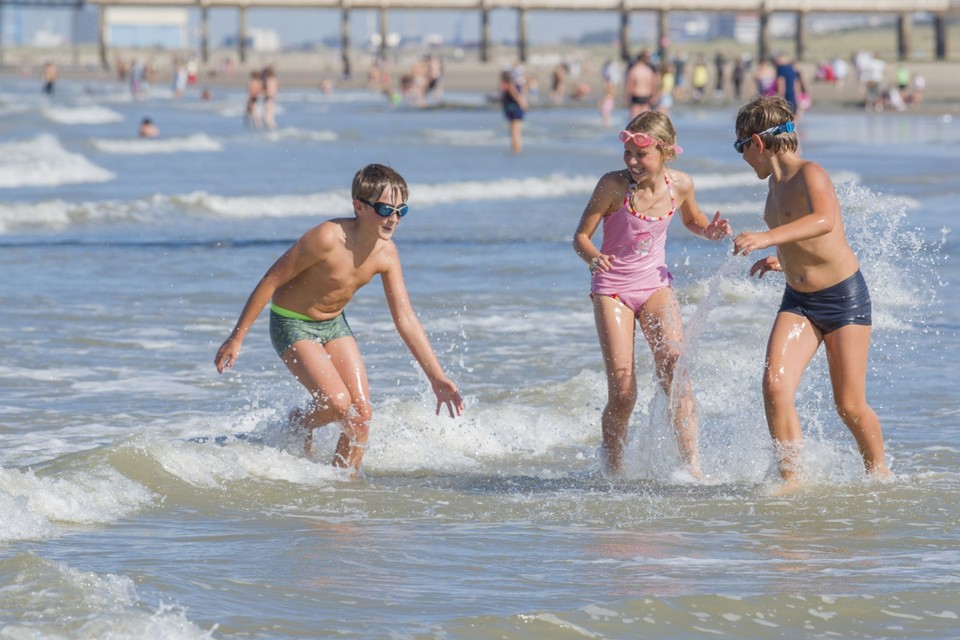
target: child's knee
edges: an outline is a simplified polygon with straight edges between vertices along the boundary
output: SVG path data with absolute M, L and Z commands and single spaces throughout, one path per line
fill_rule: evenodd
M 787 382 L 779 373 L 774 372 L 767 368 L 764 372 L 762 383 L 762 391 L 765 398 L 779 402 L 792 401 L 793 395 L 795 391 L 795 387 Z
M 636 381 L 633 375 L 625 371 L 621 374 L 616 375 L 611 383 L 609 394 L 609 401 L 619 409 L 624 410 L 632 410 L 637 400 L 637 394 Z
M 835 408 L 840 418 L 851 428 L 858 427 L 862 425 L 866 416 L 872 411 L 865 401 L 856 399 L 852 400 L 840 399 L 835 402 Z

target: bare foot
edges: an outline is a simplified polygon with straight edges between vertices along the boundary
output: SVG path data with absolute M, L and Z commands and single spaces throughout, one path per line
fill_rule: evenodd
M 882 482 L 891 482 L 895 480 L 895 475 L 884 465 L 877 466 L 867 472 L 868 478 L 875 481 Z
M 791 495 L 797 492 L 803 487 L 803 483 L 798 479 L 794 477 L 784 479 L 782 483 L 769 489 L 766 493 L 766 497 L 783 497 Z

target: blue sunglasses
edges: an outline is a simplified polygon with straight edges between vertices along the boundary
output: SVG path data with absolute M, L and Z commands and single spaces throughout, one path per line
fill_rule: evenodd
M 396 206 L 381 202 L 373 202 L 366 200 L 362 200 L 360 201 L 372 207 L 376 214 L 384 218 L 388 218 L 395 213 L 402 218 L 409 212 L 409 207 L 406 202 Z
M 790 121 L 767 129 L 755 135 L 787 133 L 795 132 L 795 127 L 794 122 Z M 753 134 L 741 140 L 737 140 L 732 144 L 737 152 L 743 154 L 746 144 L 750 142 Z

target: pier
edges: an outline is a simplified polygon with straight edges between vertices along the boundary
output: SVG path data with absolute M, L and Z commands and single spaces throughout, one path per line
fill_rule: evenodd
M 528 47 L 528 14 L 535 11 L 606 12 L 617 16 L 621 57 L 629 59 L 632 48 L 630 33 L 631 17 L 640 14 L 656 21 L 657 45 L 661 57 L 666 57 L 669 44 L 668 17 L 671 12 L 716 13 L 746 13 L 758 16 L 757 58 L 766 58 L 771 54 L 770 16 L 775 13 L 794 13 L 796 21 L 794 56 L 801 61 L 806 56 L 807 17 L 817 13 L 852 14 L 886 14 L 895 16 L 898 58 L 904 61 L 910 57 L 914 13 L 923 12 L 933 16 L 935 60 L 945 60 L 947 55 L 947 19 L 960 13 L 960 0 L 264 0 L 0 0 L 0 7 L 12 4 L 35 7 L 92 5 L 100 8 L 99 45 L 100 63 L 108 68 L 105 10 L 112 7 L 175 7 L 199 9 L 201 18 L 199 54 L 204 63 L 209 60 L 209 14 L 214 9 L 231 9 L 238 12 L 237 38 L 240 63 L 246 62 L 249 33 L 247 15 L 248 9 L 314 9 L 339 11 L 341 48 L 344 57 L 350 52 L 349 16 L 351 10 L 374 10 L 379 11 L 380 55 L 386 57 L 390 10 L 479 11 L 480 25 L 478 54 L 481 61 L 488 62 L 490 47 L 490 11 L 511 10 L 517 12 L 517 59 L 526 62 Z

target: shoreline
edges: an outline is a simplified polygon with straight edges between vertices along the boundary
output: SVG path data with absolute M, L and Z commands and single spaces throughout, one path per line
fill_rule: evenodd
M 276 70 L 282 89 L 373 90 L 368 76 L 376 56 L 361 50 L 352 56 L 352 74 L 348 80 L 342 77 L 339 53 L 332 50 L 316 52 L 251 52 L 244 64 L 233 62 L 234 51 L 221 49 L 211 53 L 209 64 L 200 64 L 196 82 L 187 92 L 198 94 L 204 89 L 244 91 L 251 72 L 269 65 Z M 540 88 L 540 99 L 531 108 L 538 109 L 560 106 L 596 109 L 601 95 L 601 68 L 611 49 L 572 48 L 559 52 L 548 50 L 532 54 L 524 65 L 525 75 L 536 80 Z M 917 113 L 935 115 L 960 114 L 960 87 L 955 79 L 960 76 L 960 61 L 907 61 L 902 64 L 912 74 L 922 74 L 926 83 L 921 104 L 912 104 L 902 111 L 890 108 L 877 112 L 864 110 L 864 89 L 850 76 L 843 85 L 811 81 L 807 82 L 813 110 L 862 111 L 866 113 Z M 35 80 L 40 91 L 44 62 L 52 61 L 58 66 L 58 81 L 103 82 L 120 81 L 114 71 L 100 69 L 95 50 L 82 48 L 79 54 L 67 48 L 49 50 L 20 48 L 5 51 L 5 66 L 0 69 L 0 82 L 13 78 Z M 473 58 L 477 53 L 442 49 L 435 52 L 443 59 L 444 71 L 442 86 L 445 91 L 475 93 L 487 96 L 496 96 L 499 72 L 516 62 L 504 49 L 488 63 Z M 580 73 L 567 84 L 586 84 L 591 90 L 582 100 L 575 100 L 568 96 L 558 105 L 553 105 L 549 95 L 551 72 L 556 64 L 565 60 L 573 60 Z M 118 51 L 127 60 L 138 58 L 150 61 L 156 69 L 156 86 L 171 86 L 176 51 Z M 678 100 L 677 106 L 693 104 L 700 108 L 726 108 L 737 104 L 728 78 L 722 97 L 713 96 L 714 72 L 712 60 L 707 60 L 711 75 L 708 94 L 698 103 Z M 425 55 L 423 51 L 402 51 L 387 64 L 395 91 L 402 77 Z M 797 67 L 807 79 L 815 77 L 816 63 L 798 62 Z M 886 80 L 891 84 L 898 63 L 887 62 Z M 456 104 L 444 104 L 442 100 L 434 108 L 456 108 Z M 752 87 L 752 78 L 748 75 L 746 86 Z M 743 91 L 743 100 L 748 99 L 751 92 Z

